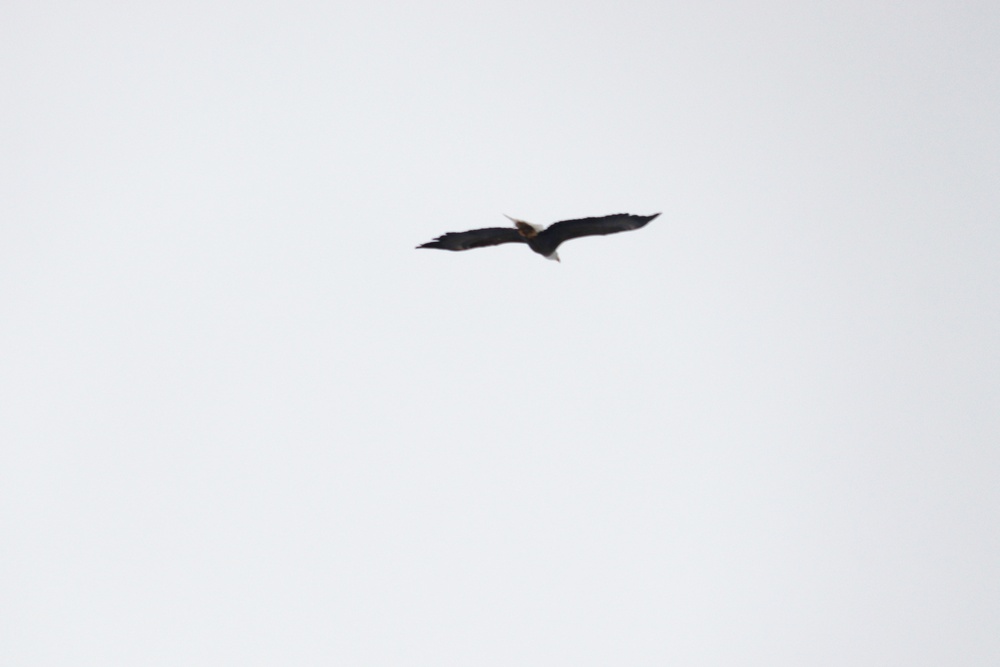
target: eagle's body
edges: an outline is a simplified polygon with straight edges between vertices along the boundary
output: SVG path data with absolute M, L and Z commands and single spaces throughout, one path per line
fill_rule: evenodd
M 641 228 L 660 214 L 659 213 L 648 216 L 621 214 L 561 221 L 544 229 L 527 222 L 510 218 L 515 224 L 515 228 L 488 228 L 459 232 L 446 233 L 430 242 L 423 244 L 417 248 L 434 248 L 457 251 L 509 243 L 525 243 L 534 251 L 549 259 L 560 261 L 556 250 L 560 244 L 567 240 L 584 236 L 609 234 Z

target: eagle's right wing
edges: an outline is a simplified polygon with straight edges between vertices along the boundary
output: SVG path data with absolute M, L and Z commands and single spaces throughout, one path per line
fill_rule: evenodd
M 592 235 L 603 235 L 639 229 L 661 214 L 657 213 L 649 216 L 626 214 L 616 214 L 604 216 L 561 221 L 552 224 L 540 234 L 553 243 L 554 247 L 567 240 Z

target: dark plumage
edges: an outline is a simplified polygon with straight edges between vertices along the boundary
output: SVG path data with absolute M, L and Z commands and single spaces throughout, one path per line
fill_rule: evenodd
M 430 242 L 418 246 L 418 248 L 434 248 L 455 251 L 459 251 L 508 243 L 527 243 L 532 251 L 559 262 L 557 251 L 558 246 L 565 241 L 583 236 L 604 235 L 641 228 L 659 215 L 658 213 L 648 216 L 625 214 L 617 214 L 556 222 L 544 229 L 523 221 L 510 218 L 515 224 L 515 228 L 488 228 L 459 232 L 446 233 Z

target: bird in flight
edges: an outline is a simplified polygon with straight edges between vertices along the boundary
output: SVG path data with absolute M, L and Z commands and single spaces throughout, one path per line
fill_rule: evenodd
M 661 214 L 657 213 L 649 216 L 626 214 L 618 214 L 561 221 L 552 224 L 546 228 L 507 216 L 516 227 L 499 227 L 479 229 L 462 232 L 450 232 L 417 247 L 459 251 L 508 243 L 526 243 L 531 250 L 551 260 L 560 261 L 557 252 L 558 246 L 565 241 L 585 236 L 603 235 L 639 229 Z

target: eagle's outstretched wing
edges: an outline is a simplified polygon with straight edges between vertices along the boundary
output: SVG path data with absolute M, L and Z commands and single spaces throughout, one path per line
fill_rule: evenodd
M 433 248 L 457 251 L 509 243 L 523 243 L 527 240 L 514 228 L 485 228 L 461 232 L 454 232 L 443 234 L 432 241 L 418 246 L 418 248 Z
M 562 221 L 554 223 L 538 235 L 546 237 L 546 241 L 554 247 L 567 240 L 590 235 L 604 235 L 637 229 L 642 227 L 661 214 L 657 213 L 649 216 L 626 214 L 619 214 Z

